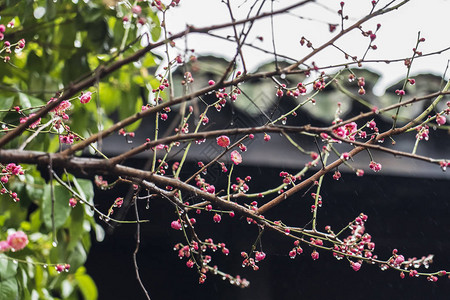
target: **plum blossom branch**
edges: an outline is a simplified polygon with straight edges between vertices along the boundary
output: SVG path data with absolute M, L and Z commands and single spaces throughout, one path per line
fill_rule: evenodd
M 375 17 L 389 12 L 397 9 L 406 4 L 410 0 L 405 0 L 400 3 L 392 7 L 388 7 L 389 4 L 385 7 L 372 13 L 367 15 L 349 27 L 344 29 L 332 38 L 327 42 L 316 48 L 309 54 L 304 57 L 300 60 L 285 69 L 284 71 L 290 71 L 296 68 L 306 62 L 310 58 L 317 54 L 319 52 L 333 44 L 341 37 L 345 35 L 349 32 L 360 27 L 364 23 L 369 20 Z
M 442 91 L 419 97 L 415 97 L 401 103 L 394 104 L 376 111 L 372 110 L 368 112 L 359 114 L 359 115 L 343 121 L 341 123 L 328 127 L 323 128 L 310 126 L 311 125 L 299 126 L 267 125 L 258 127 L 248 128 L 238 128 L 222 130 L 210 131 L 171 136 L 154 141 L 149 141 L 131 150 L 110 159 L 110 164 L 114 165 L 121 162 L 126 159 L 160 144 L 167 145 L 177 141 L 201 140 L 222 135 L 233 135 L 257 133 L 268 132 L 274 132 L 283 133 L 292 132 L 297 133 L 306 132 L 318 134 L 322 132 L 332 132 L 332 130 L 349 123 L 373 116 L 379 113 L 383 113 L 401 106 L 405 106 L 413 103 L 430 99 L 436 97 L 442 98 L 443 95 L 450 94 L 447 87 Z M 378 149 L 384 149 L 382 146 Z M 396 155 L 400 155 L 399 153 L 395 153 Z M 142 113 L 145 113 L 149 110 L 147 110 Z M 399 133 L 401 131 L 395 131 Z

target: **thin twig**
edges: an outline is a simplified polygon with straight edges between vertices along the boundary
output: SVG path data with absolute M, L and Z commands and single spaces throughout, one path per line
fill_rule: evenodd
M 140 242 L 140 223 L 138 209 L 137 202 L 138 202 L 136 198 L 134 198 L 134 202 L 136 219 L 136 247 L 133 253 L 133 260 L 135 269 L 136 277 L 140 285 L 148 300 L 151 300 L 149 294 L 144 285 L 140 277 L 138 264 L 137 261 L 137 254 L 139 250 Z
M 49 161 L 48 166 L 49 175 L 50 187 L 51 207 L 51 217 L 52 235 L 53 241 L 52 243 L 55 248 L 57 244 L 56 228 L 55 223 L 55 199 L 54 195 L 53 174 L 53 162 L 52 158 L 50 154 L 48 154 Z

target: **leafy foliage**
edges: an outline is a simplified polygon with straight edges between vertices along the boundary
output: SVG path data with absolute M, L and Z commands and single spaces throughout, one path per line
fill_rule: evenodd
M 143 26 L 150 28 L 150 40 L 158 40 L 161 33 L 158 16 L 147 6 L 143 11 L 147 25 L 138 24 L 126 5 L 111 7 L 104 1 L 55 1 L 37 0 L 18 1 L 8 0 L 0 5 L 0 23 L 6 26 L 4 39 L 12 44 L 24 38 L 27 47 L 9 54 L 11 60 L 0 67 L 0 119 L 3 125 L 2 132 L 6 131 L 5 124 L 19 124 L 19 116 L 13 107 L 20 107 L 22 116 L 28 116 L 48 102 L 51 97 L 57 97 L 61 89 L 67 88 L 87 76 L 100 70 L 98 66 L 106 66 L 118 58 L 140 49 L 142 39 L 138 38 L 138 31 Z M 90 232 L 94 231 L 98 239 L 103 239 L 103 229 L 94 220 L 94 213 L 88 206 L 78 205 L 72 208 L 68 204 L 69 198 L 74 197 L 73 191 L 92 204 L 94 192 L 91 180 L 78 178 L 66 173 L 61 179 L 71 184 L 72 191 L 55 180 L 49 182 L 46 168 L 40 172 L 34 165 L 22 165 L 27 173 L 10 179 L 9 188 L 17 193 L 20 202 L 14 203 L 8 194 L 0 195 L 0 239 L 6 239 L 8 232 L 14 229 L 26 231 L 30 240 L 29 246 L 22 251 L 0 254 L 0 299 L 29 299 L 38 297 L 42 299 L 78 299 L 81 294 L 86 299 L 97 299 L 97 290 L 95 284 L 83 267 L 91 245 Z M 154 77 L 148 73 L 147 69 L 156 65 L 156 58 L 149 54 L 137 65 L 127 66 L 95 84 L 91 91 L 97 98 L 100 90 L 102 96 L 82 107 L 76 98 L 71 99 L 70 119 L 64 122 L 80 139 L 98 130 L 100 125 L 108 127 L 113 123 L 111 116 L 127 117 L 141 107 L 145 100 L 140 96 L 145 94 L 145 83 L 153 81 Z M 29 130 L 5 148 L 15 148 L 22 145 L 29 150 L 47 150 L 53 152 L 62 148 L 58 138 L 59 129 L 50 124 L 41 130 L 50 134 L 36 134 L 36 130 Z M 55 269 L 56 264 L 70 264 L 70 271 L 66 274 L 59 274 Z M 41 120 L 41 125 L 51 121 L 55 114 Z M 127 24 L 122 21 L 123 15 L 129 15 L 131 19 Z M 136 129 L 140 122 L 131 125 L 130 130 Z M 8 53 L 2 52 L 0 56 L 5 57 Z M 15 27 L 7 26 L 12 21 Z M 47 181 L 41 178 L 42 171 Z

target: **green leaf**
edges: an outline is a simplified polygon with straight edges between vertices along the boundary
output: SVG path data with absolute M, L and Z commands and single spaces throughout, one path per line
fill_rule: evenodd
M 82 51 L 77 51 L 74 55 L 64 62 L 64 67 L 62 71 L 62 77 L 64 84 L 68 84 L 76 80 L 85 75 L 89 74 L 90 70 L 87 59 L 87 54 Z
M 149 68 L 156 66 L 157 64 L 155 60 L 155 56 L 150 53 L 148 53 L 141 61 L 142 63 L 142 67 Z
M 94 192 L 93 185 L 91 181 L 86 179 L 77 179 L 76 177 L 72 176 L 71 177 L 71 178 L 75 186 L 77 191 L 84 200 L 88 203 L 92 205 L 94 205 L 93 199 L 94 197 Z M 85 211 L 87 215 L 92 216 L 94 215 L 94 211 L 92 211 L 90 207 L 86 206 L 85 207 Z
M 22 299 L 20 300 L 31 300 L 31 295 L 30 291 L 26 288 L 22 289 L 21 288 L 22 294 Z
M 79 241 L 74 249 L 71 253 L 68 258 L 68 262 L 71 266 L 71 269 L 76 270 L 80 267 L 82 267 L 86 261 L 87 259 L 87 253 L 81 241 Z
M 77 190 L 77 191 L 88 203 L 93 204 L 94 192 L 92 181 L 87 179 L 77 179 L 74 175 L 72 179 Z
M 19 299 L 19 290 L 17 282 L 18 281 L 14 278 L 8 278 L 10 279 L 4 281 L 0 281 L 0 299 L 6 299 L 10 300 Z
M 96 239 L 98 242 L 102 242 L 103 241 L 105 236 L 105 232 L 102 226 L 96 223 L 95 222 L 94 227 L 95 231 Z
M 84 232 L 83 224 L 84 222 L 84 210 L 83 205 L 79 204 L 73 208 L 72 211 L 71 215 L 69 228 L 70 238 L 69 242 L 67 246 L 67 251 L 71 251 L 77 244 Z
M 75 27 L 70 24 L 61 24 L 58 29 L 57 33 L 55 35 L 55 44 L 59 45 L 60 49 L 59 54 L 59 59 L 67 59 L 71 56 L 74 51 L 74 42 L 76 38 L 77 32 Z
M 27 108 L 31 107 L 31 102 L 28 97 L 28 96 L 22 93 L 19 93 L 19 99 L 20 107 L 23 108 Z
M 85 268 L 83 267 L 76 272 L 75 277 L 76 280 L 79 288 L 84 297 L 85 300 L 94 300 L 98 298 L 98 293 L 97 288 L 94 282 L 90 276 L 85 273 Z
M 104 19 L 100 19 L 92 23 L 88 24 L 87 34 L 87 38 L 86 42 L 90 49 L 99 53 L 103 53 L 109 50 L 110 42 L 112 41 L 111 34 L 109 27 L 107 23 Z
M 120 101 L 121 97 L 120 90 L 112 86 L 112 84 L 102 83 L 100 83 L 100 87 L 101 95 L 100 99 L 102 106 L 104 109 L 106 114 L 110 114 L 115 111 L 121 102 Z
M 5 255 L 4 254 L 0 254 L 0 281 L 2 281 L 15 276 L 17 274 L 17 270 L 18 264 L 14 262 Z
M 46 3 L 46 9 L 45 18 L 50 21 L 51 19 L 52 21 L 55 17 L 57 12 L 57 10 L 56 6 L 55 1 L 51 0 L 47 0 Z
M 85 249 L 87 250 L 85 251 L 89 251 L 89 250 L 91 246 L 91 236 L 89 234 L 85 234 L 84 236 L 83 234 L 82 240 L 82 244 L 84 248 Z M 92 222 L 94 222 L 93 220 Z
M 47 282 L 47 272 L 45 272 L 43 267 L 39 265 L 36 265 L 35 274 L 35 278 L 34 276 L 35 281 L 35 285 L 38 290 L 39 291 L 46 286 Z
M 25 93 L 19 93 L 19 99 L 20 107 L 23 108 L 28 108 L 43 105 L 45 104 L 45 102 L 38 98 L 24 94 Z
M 0 215 L 5 215 L 6 217 L 4 225 L 7 228 L 19 228 L 22 221 L 26 219 L 27 214 L 27 210 L 21 207 L 22 200 L 17 204 L 7 195 L 2 195 L 0 199 Z M 13 191 L 18 191 L 15 185 L 13 189 L 11 184 L 10 187 Z M 18 192 L 19 196 L 22 193 Z
M 151 12 L 150 17 L 152 20 L 152 25 L 153 25 L 150 32 L 152 37 L 152 40 L 155 42 L 160 38 L 161 34 L 161 28 L 159 19 L 156 13 L 152 13 Z
M 66 188 L 54 182 L 53 186 L 54 190 L 54 217 L 55 225 L 56 229 L 60 228 L 65 223 L 71 212 L 71 207 L 67 204 L 72 195 L 70 193 Z M 52 219 L 51 214 L 52 210 L 51 189 L 50 184 L 45 186 L 44 190 L 42 206 L 42 218 L 46 227 L 49 229 L 52 229 Z
M 31 295 L 29 290 L 28 287 L 29 278 L 32 278 L 34 275 L 34 270 L 30 273 L 27 272 L 25 268 L 26 268 L 30 269 L 30 265 L 21 264 L 20 266 L 19 264 L 20 275 L 19 273 L 16 277 L 17 281 L 18 279 L 19 291 L 22 300 L 27 300 L 31 299 Z
M 138 111 L 140 111 L 142 106 L 142 99 L 139 94 L 139 88 L 133 88 L 128 91 L 122 92 L 121 100 L 122 98 L 121 108 L 119 111 L 119 117 L 122 119 L 132 115 Z M 141 118 L 138 121 L 126 127 L 126 131 L 135 131 L 139 126 L 141 122 Z
M 125 29 L 121 20 L 119 21 L 116 20 L 111 18 L 109 21 L 109 24 L 113 31 L 114 36 L 116 40 L 117 48 L 118 46 L 119 48 L 122 41 L 123 36 L 124 38 Z M 128 40 L 129 39 L 131 38 L 129 34 Z
M 60 145 L 60 141 L 57 135 L 54 135 L 53 138 L 49 137 L 49 141 L 48 145 L 47 150 L 49 153 L 56 152 L 58 151 Z
M 63 298 L 66 299 L 68 298 L 73 291 L 74 290 L 74 286 L 72 285 L 71 281 L 67 280 L 62 281 L 61 286 L 61 293 Z
M 84 23 L 90 23 L 101 20 L 104 16 L 104 12 L 98 6 L 94 4 L 90 5 L 89 5 L 82 11 L 81 11 Z
M 9 217 L 9 213 L 8 211 L 8 216 L 5 214 L 0 215 L 0 227 L 3 227 L 4 226 L 5 222 Z
M 22 0 L 6 0 L 6 5 L 7 7 L 11 7 L 15 5 L 21 1 Z
M 11 97 L 7 97 L 0 100 L 0 110 L 9 110 L 12 106 L 13 104 L 14 98 L 13 96 Z M 0 111 L 0 120 L 3 120 L 4 116 L 8 113 L 6 111 L 2 112 Z
M 27 59 L 26 68 L 31 72 L 41 72 L 44 67 L 44 65 L 41 57 L 40 57 L 35 53 L 37 52 L 33 50 L 28 54 Z
M 43 192 L 44 192 L 42 188 L 43 187 L 45 183 L 43 179 L 41 178 L 39 173 L 29 174 L 28 171 L 25 175 L 26 189 L 26 191 L 30 199 L 35 200 L 41 199 L 43 196 Z

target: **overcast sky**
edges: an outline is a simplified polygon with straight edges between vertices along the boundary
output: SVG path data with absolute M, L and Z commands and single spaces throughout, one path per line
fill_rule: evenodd
M 436 51 L 450 46 L 449 22 L 450 0 L 412 0 L 398 10 L 372 20 L 363 25 L 363 30 L 374 30 L 378 22 L 382 25 L 375 40 L 378 50 L 369 52 L 366 59 L 392 59 L 410 56 L 415 45 L 419 30 L 426 41 L 418 48 L 425 53 Z M 336 12 L 340 7 L 340 1 L 332 0 L 325 0 L 293 10 L 290 14 L 274 18 L 274 32 L 277 52 L 297 59 L 308 53 L 309 49 L 300 46 L 299 42 L 302 36 L 308 37 L 316 47 L 330 39 L 335 33 L 329 32 L 327 23 L 340 23 L 340 19 Z M 167 24 L 172 34 L 184 30 L 186 25 L 205 26 L 229 22 L 230 17 L 226 7 L 221 0 L 199 0 L 195 1 L 181 0 L 178 8 L 171 10 L 167 17 Z M 187 42 L 189 48 L 194 48 L 197 54 L 214 54 L 221 57 L 232 58 L 235 52 L 235 44 L 215 38 L 209 38 L 199 34 L 189 36 Z M 364 66 L 383 74 L 376 90 L 381 91 L 387 86 L 401 79 L 407 73 L 403 63 L 383 64 L 368 64 Z M 450 51 L 440 55 L 416 60 L 412 69 L 413 74 L 429 72 L 439 75 L 444 73 L 450 55 Z M 256 22 L 247 41 L 265 49 L 272 50 L 270 17 Z M 337 44 L 353 55 L 361 57 L 368 45 L 368 40 L 356 31 L 341 40 Z M 350 19 L 344 26 L 348 26 L 369 12 L 371 7 L 371 0 L 345 0 L 344 13 L 349 15 Z M 244 51 L 247 66 L 250 71 L 254 70 L 263 63 L 274 60 L 271 56 L 247 47 Z M 343 55 L 336 50 L 331 49 L 313 59 L 319 67 L 339 62 L 345 62 Z M 233 0 L 235 19 L 244 19 L 253 0 Z M 295 3 L 294 1 L 278 0 L 273 3 L 275 10 Z M 229 29 L 213 32 L 225 36 L 233 34 Z M 264 11 L 270 11 L 271 1 L 267 1 Z M 378 8 L 390 1 L 380 0 Z M 256 36 L 263 36 L 264 42 L 256 41 Z M 184 46 L 184 41 L 178 40 L 178 46 Z M 306 20 L 299 17 L 312 19 Z

